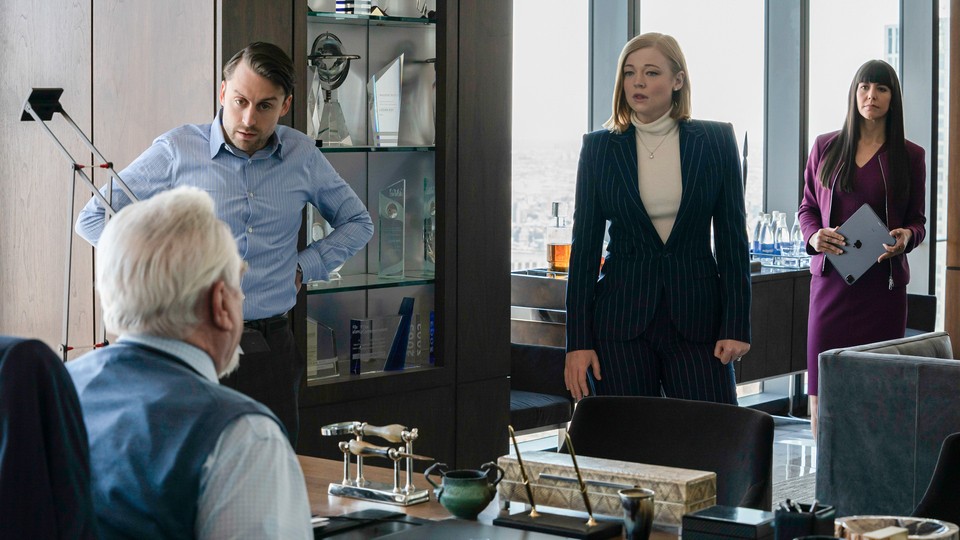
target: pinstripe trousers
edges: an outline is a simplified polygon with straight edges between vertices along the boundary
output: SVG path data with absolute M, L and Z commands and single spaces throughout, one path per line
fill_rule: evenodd
M 665 292 L 661 290 L 659 303 L 651 323 L 639 336 L 627 341 L 617 341 L 596 339 L 595 344 L 601 370 L 601 380 L 595 380 L 588 369 L 588 375 L 592 395 L 627 395 L 677 398 L 733 404 L 737 404 L 734 368 L 733 361 L 725 366 L 714 355 L 715 342 L 705 343 L 688 341 L 679 334 L 671 320 Z

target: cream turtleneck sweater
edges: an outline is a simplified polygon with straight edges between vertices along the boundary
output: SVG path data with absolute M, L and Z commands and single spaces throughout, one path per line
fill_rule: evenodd
M 662 241 L 666 243 L 674 224 L 678 211 L 682 193 L 679 144 L 679 129 L 677 121 L 671 117 L 669 110 L 665 115 L 648 124 L 641 123 L 634 113 L 631 120 L 635 128 L 638 161 L 639 191 L 642 202 Z

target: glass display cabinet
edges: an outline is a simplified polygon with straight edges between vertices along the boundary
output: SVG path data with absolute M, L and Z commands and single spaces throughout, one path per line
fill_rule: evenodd
M 328 281 L 307 283 L 307 388 L 362 378 L 390 376 L 442 366 L 433 349 L 435 330 L 434 272 L 436 259 L 435 228 L 436 47 L 437 31 L 436 19 L 335 13 L 310 11 L 307 16 L 308 74 L 307 129 L 333 166 L 366 203 L 376 230 L 366 248 L 346 262 Z M 307 243 L 318 240 L 330 233 L 330 226 L 310 207 L 307 212 Z

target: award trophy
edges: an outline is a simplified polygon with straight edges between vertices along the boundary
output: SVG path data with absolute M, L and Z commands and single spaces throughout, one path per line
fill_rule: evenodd
M 306 220 L 308 227 L 308 233 L 307 244 L 309 245 L 325 238 L 331 234 L 334 230 L 331 225 L 327 222 L 316 208 L 312 204 L 307 205 Z M 344 265 L 341 264 L 330 271 L 328 276 L 327 281 L 334 281 L 342 279 L 340 272 Z
M 374 146 L 398 146 L 399 135 L 402 78 L 404 54 L 401 54 L 374 75 L 367 85 L 368 100 L 369 106 L 371 139 Z
M 308 379 L 318 379 L 339 376 L 338 354 L 336 343 L 336 334 L 334 329 L 320 322 L 308 318 L 308 324 L 315 324 L 316 337 L 315 348 L 316 352 L 314 361 L 312 366 L 308 364 Z
M 396 315 L 373 318 L 350 320 L 350 374 L 357 375 L 366 372 L 373 372 L 386 370 L 391 350 L 403 320 L 403 315 Z
M 379 191 L 379 277 L 402 278 L 404 274 L 405 194 L 405 181 L 403 179 Z
M 336 89 L 340 87 L 348 75 L 351 60 L 360 59 L 360 55 L 348 55 L 343 53 L 343 44 L 337 36 L 328 32 L 319 35 L 314 41 L 311 51 L 308 57 L 313 75 L 313 84 L 311 84 L 312 110 L 308 111 L 309 117 L 308 134 L 313 136 L 325 146 L 349 146 L 353 144 L 341 107 L 335 96 Z M 319 104 L 317 97 L 321 88 L 324 93 L 322 113 L 318 115 Z
M 425 177 L 423 187 L 423 240 L 424 244 L 423 259 L 423 273 L 426 277 L 435 275 L 436 255 L 436 193 L 435 182 L 433 179 Z

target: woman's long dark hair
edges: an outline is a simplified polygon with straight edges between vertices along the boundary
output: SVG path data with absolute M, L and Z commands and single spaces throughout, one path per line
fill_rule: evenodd
M 903 122 L 903 110 L 900 84 L 896 72 L 888 63 L 880 60 L 871 60 L 862 65 L 857 72 L 850 86 L 848 98 L 848 109 L 844 125 L 838 136 L 825 152 L 823 163 L 819 176 L 823 186 L 829 188 L 831 179 L 839 170 L 838 179 L 840 189 L 846 192 L 852 191 L 856 168 L 856 153 L 860 135 L 861 116 L 857 104 L 857 88 L 862 83 L 875 83 L 885 85 L 891 90 L 891 99 L 889 109 L 886 115 L 885 143 L 889 170 L 886 175 L 887 188 L 895 198 L 905 198 L 909 191 L 909 159 L 906 149 Z

